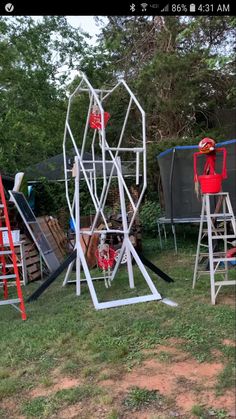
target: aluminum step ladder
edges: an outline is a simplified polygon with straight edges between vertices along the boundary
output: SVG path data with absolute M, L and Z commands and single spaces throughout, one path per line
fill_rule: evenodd
M 229 195 L 226 191 L 213 194 L 203 194 L 202 201 L 202 207 L 197 249 L 193 280 L 193 288 L 194 288 L 199 277 L 204 274 L 210 275 L 211 293 L 211 303 L 215 304 L 217 296 L 222 286 L 231 285 L 236 285 L 236 279 L 229 279 L 229 268 L 232 262 L 236 262 L 236 257 L 227 257 L 227 252 L 232 244 L 236 239 L 236 223 Z M 223 280 L 217 279 L 220 274 Z M 212 211 L 213 204 L 215 209 Z M 207 270 L 205 265 L 207 262 Z
M 3 300 L 0 300 L 0 306 L 5 305 L 11 305 L 15 308 L 20 311 L 22 320 L 26 320 L 26 314 L 21 285 L 17 262 L 12 234 L 6 201 L 2 179 L 0 174 L 0 268 L 0 279 L 3 283 Z M 16 292 L 17 294 L 15 298 L 8 298 L 8 280 L 14 280 L 16 287 Z M 4 248 L 3 232 L 7 232 L 9 242 L 8 249 Z M 7 258 L 10 258 L 11 262 L 11 266 L 9 271 Z M 1 291 L 0 293 L 0 299 L 1 297 Z

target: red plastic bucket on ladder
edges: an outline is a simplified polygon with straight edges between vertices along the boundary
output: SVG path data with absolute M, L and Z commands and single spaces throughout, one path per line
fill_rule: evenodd
M 220 174 L 214 174 L 212 175 L 204 175 L 198 176 L 198 178 L 201 188 L 202 193 L 217 193 L 221 191 L 222 185 L 222 175 Z

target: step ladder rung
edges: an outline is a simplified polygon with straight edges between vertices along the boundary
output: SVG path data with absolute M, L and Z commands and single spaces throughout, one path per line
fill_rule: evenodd
M 205 195 L 219 196 L 223 195 L 221 196 L 227 196 L 228 194 L 228 192 L 225 192 L 221 191 L 217 193 L 208 193 Z
M 0 227 L 0 231 L 7 231 L 9 229 L 6 227 Z
M 201 252 L 199 255 L 199 257 L 209 257 L 209 253 L 205 253 Z M 216 252 L 215 251 L 214 256 L 223 256 L 226 254 L 223 252 Z
M 213 213 L 209 214 L 210 216 L 210 217 L 222 219 L 224 220 L 225 219 L 229 220 L 234 219 L 234 215 L 230 213 Z
M 14 274 L 7 274 L 5 275 L 0 275 L 0 279 L 11 279 L 16 278 L 16 275 Z
M 222 235 L 216 236 L 212 235 L 212 239 L 236 239 L 236 236 L 234 235 Z
M 225 229 L 223 228 L 214 228 L 216 227 L 212 228 L 212 231 L 215 232 L 219 233 L 220 232 L 225 232 Z M 203 229 L 203 233 L 208 234 L 208 230 L 207 229 Z
M 215 286 L 219 286 L 230 285 L 236 285 L 236 280 L 224 280 L 226 281 L 222 280 L 224 281 L 217 281 L 215 282 Z
M 14 281 L 11 282 L 10 280 L 7 285 L 9 286 L 7 287 L 15 287 L 16 285 Z M 22 279 L 20 279 L 20 283 L 21 285 L 25 285 L 24 280 Z M 1 288 L 3 284 L 4 286 L 4 281 L 2 281 L 4 280 L 0 281 L 0 286 Z M 77 280 L 73 281 L 76 282 L 76 281 Z
M 10 250 L 3 250 L 5 251 L 0 251 L 0 255 L 9 255 L 14 253 Z
M 236 263 L 236 257 L 232 257 L 226 258 L 228 257 L 214 258 L 213 256 L 213 262 L 226 262 L 235 261 Z
M 8 268 L 13 268 L 14 266 L 14 264 L 6 264 L 5 267 Z M 20 267 L 23 265 L 21 263 L 17 263 L 17 266 Z M 0 263 L 0 268 L 2 265 L 0 261 Z
M 22 301 L 18 298 L 14 299 L 12 299 L 4 300 L 0 301 L 0 305 L 16 304 L 20 303 Z
M 228 270 L 224 269 L 216 269 L 218 270 L 214 273 L 217 274 L 223 274 L 228 272 Z M 198 270 L 198 274 L 200 275 L 201 274 L 205 274 L 209 275 L 210 271 L 211 270 L 207 270 L 201 271 L 203 270 Z

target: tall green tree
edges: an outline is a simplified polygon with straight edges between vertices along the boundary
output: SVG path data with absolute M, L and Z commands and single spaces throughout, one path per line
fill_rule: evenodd
M 1 170 L 12 173 L 34 163 L 61 152 L 61 148 L 66 110 L 66 88 L 71 70 L 77 69 L 81 59 L 88 49 L 84 37 L 80 32 L 69 25 L 65 17 L 43 17 L 39 20 L 28 17 L 5 18 L 1 16 L 0 21 L 0 156 L 0 166 Z
M 164 139 L 179 139 L 192 136 L 209 129 L 211 113 L 217 108 L 233 106 L 234 88 L 234 68 L 233 41 L 235 37 L 235 19 L 228 17 L 199 17 L 195 18 L 171 16 L 163 17 L 158 16 L 154 17 L 109 17 L 108 24 L 104 27 L 101 37 L 101 48 L 105 48 L 109 53 L 110 66 L 116 74 L 123 74 L 134 87 L 142 101 L 148 117 L 148 133 L 150 142 L 157 142 Z
M 188 143 L 196 143 L 198 138 L 212 134 L 216 140 L 224 139 L 224 127 L 216 132 L 212 122 L 216 114 L 222 109 L 235 107 L 235 71 L 234 60 L 235 18 L 227 16 L 221 17 L 212 16 L 196 17 L 162 16 L 150 17 L 145 16 L 137 17 L 109 17 L 108 22 L 103 28 L 100 38 L 100 50 L 106 51 L 106 55 L 112 75 L 123 75 L 128 81 L 137 95 L 147 115 L 147 124 L 148 168 L 150 180 L 149 189 L 157 190 L 158 176 L 157 166 L 155 157 L 158 152 L 175 144 Z

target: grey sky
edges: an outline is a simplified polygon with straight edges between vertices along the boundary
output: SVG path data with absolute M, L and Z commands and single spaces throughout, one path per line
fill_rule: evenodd
M 92 36 L 90 43 L 95 43 L 96 41 L 96 36 L 99 34 L 100 30 L 100 26 L 98 26 L 95 22 L 94 16 L 67 16 L 67 19 L 70 24 L 74 27 L 79 27 L 90 35 Z M 103 20 L 105 19 L 103 16 Z

